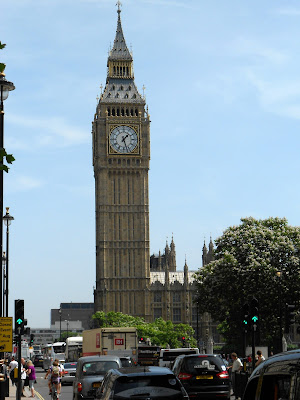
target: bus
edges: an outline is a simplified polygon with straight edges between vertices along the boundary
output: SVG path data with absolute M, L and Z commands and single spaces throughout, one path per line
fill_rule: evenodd
M 65 346 L 66 346 L 65 342 L 55 342 L 57 343 L 47 344 L 42 347 L 43 363 L 43 368 L 46 372 L 52 364 L 55 359 L 58 359 L 61 364 L 65 361 Z
M 162 367 L 172 368 L 174 362 L 177 356 L 184 354 L 184 355 L 195 354 L 199 354 L 199 349 L 197 348 L 175 348 L 173 349 L 161 349 L 160 352 L 159 362 L 159 366 Z
M 143 366 L 151 365 L 152 366 L 158 366 L 159 364 L 159 359 L 161 348 L 160 346 L 156 346 L 140 345 L 142 346 L 138 346 L 138 357 L 137 361 L 138 365 Z
M 82 349 L 83 337 L 79 337 L 73 336 L 75 337 L 69 337 L 66 339 L 65 356 L 65 361 L 68 362 L 72 362 L 77 361 L 80 356 L 81 358 L 82 353 Z

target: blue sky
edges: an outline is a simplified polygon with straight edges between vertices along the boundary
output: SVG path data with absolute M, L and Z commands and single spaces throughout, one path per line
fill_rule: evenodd
M 182 269 L 186 257 L 190 270 L 197 270 L 201 265 L 203 240 L 220 236 L 228 226 L 239 224 L 241 217 L 252 216 L 256 218 L 286 217 L 290 225 L 300 225 L 299 154 L 300 87 L 299 67 L 300 5 L 298 1 L 183 0 L 123 0 L 121 18 L 127 45 L 133 49 L 135 80 L 141 93 L 144 84 L 151 122 L 150 217 L 151 253 L 163 251 L 167 238 L 169 243 L 173 234 L 176 247 L 178 269 Z M 93 302 L 93 288 L 95 280 L 95 213 L 91 126 L 101 85 L 105 85 L 108 50 L 114 39 L 117 21 L 116 0 L 1 0 L 0 40 L 8 46 L 0 52 L 0 60 L 6 63 L 6 78 L 17 86 L 5 103 L 5 148 L 17 158 L 4 180 L 4 207 L 8 206 L 15 219 L 10 228 L 10 315 L 14 313 L 14 298 L 25 299 L 25 313 L 30 327 L 48 327 L 50 323 L 50 309 L 59 307 L 60 302 Z

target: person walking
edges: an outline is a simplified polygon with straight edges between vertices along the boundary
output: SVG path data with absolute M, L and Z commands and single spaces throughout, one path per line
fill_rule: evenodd
M 13 355 L 9 364 L 9 373 L 12 384 L 13 385 L 17 384 L 16 383 L 16 379 L 14 377 L 14 372 L 15 368 L 18 368 L 18 362 L 16 361 L 14 356 Z
M 259 349 L 257 352 L 257 360 L 255 364 L 255 368 L 256 367 L 262 362 L 265 361 L 265 357 L 263 356 L 261 351 Z
M 233 394 L 235 396 L 236 400 L 239 396 L 237 396 L 236 391 L 236 373 L 242 370 L 243 365 L 240 359 L 238 358 L 237 353 L 234 352 L 230 354 L 233 361 L 231 368 L 231 378 L 232 382 Z
M 22 392 L 21 395 L 22 397 L 26 397 L 25 394 L 25 383 L 27 375 L 26 373 L 27 367 L 27 365 L 24 358 L 21 358 L 21 388 Z
M 27 363 L 27 374 L 29 378 L 29 388 L 31 392 L 31 396 L 29 397 L 35 397 L 34 386 L 35 381 L 36 379 L 35 368 L 31 360 L 30 359 Z

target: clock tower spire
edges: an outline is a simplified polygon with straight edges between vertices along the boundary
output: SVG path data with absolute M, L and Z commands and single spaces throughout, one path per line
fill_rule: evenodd
M 95 311 L 114 311 L 144 317 L 150 321 L 150 265 L 148 176 L 150 157 L 150 120 L 144 99 L 140 94 L 134 82 L 133 59 L 127 47 L 122 28 L 120 2 L 117 1 L 118 11 L 117 28 L 114 43 L 107 60 L 107 75 L 105 88 L 99 99 L 93 123 L 93 161 L 95 181 L 96 223 L 96 287 L 94 291 L 94 301 Z

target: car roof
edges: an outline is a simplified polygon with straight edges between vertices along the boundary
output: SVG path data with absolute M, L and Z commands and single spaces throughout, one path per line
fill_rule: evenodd
M 217 354 L 206 354 L 201 353 L 197 354 L 182 354 L 177 357 L 178 358 L 199 358 L 204 357 L 202 358 L 209 357 L 221 358 L 222 361 L 222 358 Z
M 170 369 L 165 367 L 150 366 L 147 366 L 143 367 L 136 367 L 132 368 L 128 367 L 123 367 L 119 369 L 113 369 L 109 371 L 114 375 L 133 377 L 138 376 L 153 375 L 157 376 L 158 375 L 174 375 L 174 374 Z
M 97 355 L 95 356 L 85 356 L 78 359 L 78 363 L 84 363 L 88 362 L 104 360 L 107 361 L 120 361 L 120 358 L 116 356 L 104 355 L 97 356 Z
M 270 374 L 270 375 L 283 373 L 288 374 L 295 370 L 299 371 L 300 367 L 300 349 L 290 351 L 282 352 L 268 358 L 257 366 L 251 375 L 250 379 L 260 374 L 263 369 L 263 374 Z

